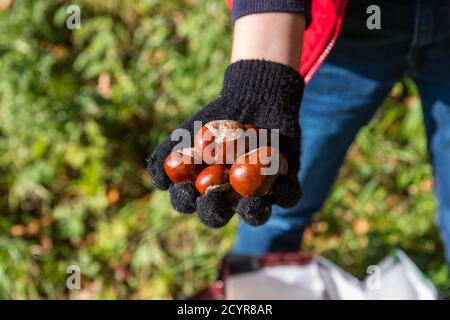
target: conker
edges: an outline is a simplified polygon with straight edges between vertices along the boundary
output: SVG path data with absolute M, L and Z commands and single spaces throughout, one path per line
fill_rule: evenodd
M 195 182 L 198 175 L 204 168 L 204 166 L 198 156 L 195 152 L 194 148 L 185 148 L 185 149 L 173 151 L 169 155 L 166 159 L 164 163 L 164 169 L 166 173 L 169 178 L 173 183 L 186 182 Z
M 246 130 L 253 129 L 257 131 L 258 129 L 255 125 L 251 124 L 244 124 L 243 126 L 245 131 Z
M 279 175 L 284 175 L 287 173 L 288 165 L 285 156 L 274 147 L 264 146 L 265 147 L 258 148 L 240 156 L 231 167 L 229 174 L 230 184 L 235 191 L 242 196 L 262 196 L 269 193 L 276 180 Z
M 244 126 L 238 122 L 233 120 L 215 120 L 207 123 L 195 134 L 194 141 L 194 147 L 197 153 L 201 156 L 202 160 L 208 164 L 232 164 L 238 157 L 246 152 L 246 145 L 244 137 Z
M 204 194 L 210 190 L 217 189 L 221 191 L 229 190 L 230 188 L 228 177 L 229 170 L 226 166 L 219 164 L 214 164 L 204 169 L 197 177 L 195 181 L 195 186 L 199 193 Z

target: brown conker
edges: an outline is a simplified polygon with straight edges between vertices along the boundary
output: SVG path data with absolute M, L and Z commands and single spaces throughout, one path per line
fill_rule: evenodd
M 288 165 L 285 156 L 274 147 L 264 146 L 265 147 L 258 148 L 240 156 L 231 167 L 229 174 L 230 184 L 235 191 L 242 196 L 262 196 L 269 193 L 279 175 L 283 175 L 287 173 Z
M 207 123 L 195 134 L 194 141 L 194 147 L 197 153 L 201 156 L 202 160 L 208 164 L 232 164 L 238 157 L 246 152 L 246 145 L 244 137 L 244 126 L 238 122 L 233 120 L 215 120 Z
M 195 152 L 194 148 L 187 148 L 180 150 L 176 150 L 170 153 L 166 159 L 164 163 L 164 169 L 166 173 L 169 178 L 173 183 L 186 182 L 195 182 L 198 175 L 204 168 L 204 166 L 201 162 L 201 160 Z
M 204 194 L 210 190 L 218 188 L 221 191 L 229 190 L 230 188 L 229 182 L 228 178 L 229 170 L 226 166 L 218 164 L 214 164 L 204 169 L 197 177 L 195 182 L 195 186 L 199 193 Z
M 245 131 L 246 130 L 253 129 L 257 131 L 258 129 L 255 125 L 251 124 L 244 124 L 243 126 Z

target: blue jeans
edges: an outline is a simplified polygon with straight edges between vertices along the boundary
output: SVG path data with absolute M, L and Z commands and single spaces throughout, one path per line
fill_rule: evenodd
M 267 252 L 280 252 L 295 251 L 299 249 L 302 234 L 313 214 L 321 208 L 329 193 L 348 148 L 361 128 L 368 123 L 395 83 L 405 75 L 412 77 L 420 89 L 430 157 L 434 170 L 435 190 L 438 202 L 438 222 L 446 250 L 446 258 L 450 262 L 450 1 L 446 0 L 397 0 L 373 1 L 359 0 L 349 2 L 341 34 L 332 53 L 305 89 L 300 118 L 303 135 L 302 167 L 299 177 L 304 187 L 304 197 L 296 207 L 286 210 L 274 205 L 271 219 L 264 225 L 256 228 L 245 224 L 239 226 L 237 239 L 233 252 L 237 254 L 259 254 Z M 381 9 L 381 30 L 368 30 L 366 26 L 366 7 L 371 4 L 378 4 Z

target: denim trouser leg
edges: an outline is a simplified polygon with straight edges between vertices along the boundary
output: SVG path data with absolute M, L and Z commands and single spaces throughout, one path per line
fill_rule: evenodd
M 428 148 L 433 166 L 435 191 L 437 199 L 437 220 L 441 233 L 444 244 L 446 260 L 450 263 L 450 78 L 448 78 L 449 83 L 446 87 L 447 90 L 444 96 L 441 86 L 425 82 L 421 80 L 417 81 L 421 94 L 425 121 L 428 139 Z M 450 69 L 447 74 L 450 76 Z
M 447 11 L 447 19 L 439 23 L 445 24 L 438 28 L 447 34 L 441 34 L 438 41 L 431 40 L 424 48 L 419 48 L 414 52 L 412 62 L 412 74 L 418 86 L 420 92 L 427 135 L 430 158 L 433 167 L 435 192 L 437 199 L 437 220 L 441 233 L 442 239 L 444 244 L 446 261 L 450 263 L 450 4 Z
M 368 122 L 390 89 L 395 80 L 387 81 L 380 81 L 355 74 L 350 70 L 331 64 L 325 64 L 305 91 L 300 118 L 303 136 L 302 167 L 299 177 L 304 187 L 304 197 L 296 207 L 289 209 L 283 209 L 274 205 L 272 216 L 266 225 L 254 227 L 244 224 L 239 225 L 237 241 L 234 248 L 234 253 L 243 254 L 258 254 L 266 252 L 298 251 L 303 230 L 309 222 L 313 214 L 319 210 L 328 195 L 349 146 L 354 139 L 359 129 Z

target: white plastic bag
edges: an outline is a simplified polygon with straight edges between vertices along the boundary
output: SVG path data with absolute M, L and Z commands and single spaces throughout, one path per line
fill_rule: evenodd
M 314 299 L 318 300 L 329 299 L 343 300 L 352 299 L 400 299 L 404 300 L 437 299 L 438 295 L 437 291 L 430 281 L 424 276 L 416 266 L 406 255 L 403 251 L 397 250 L 381 261 L 378 265 L 370 266 L 368 270 L 370 274 L 362 282 L 333 263 L 322 257 L 311 258 L 308 262 L 296 263 L 287 263 L 281 259 L 277 264 L 276 259 L 272 254 L 270 266 L 263 264 L 249 271 L 230 274 L 224 279 L 226 299 L 263 299 L 267 300 L 288 299 Z

